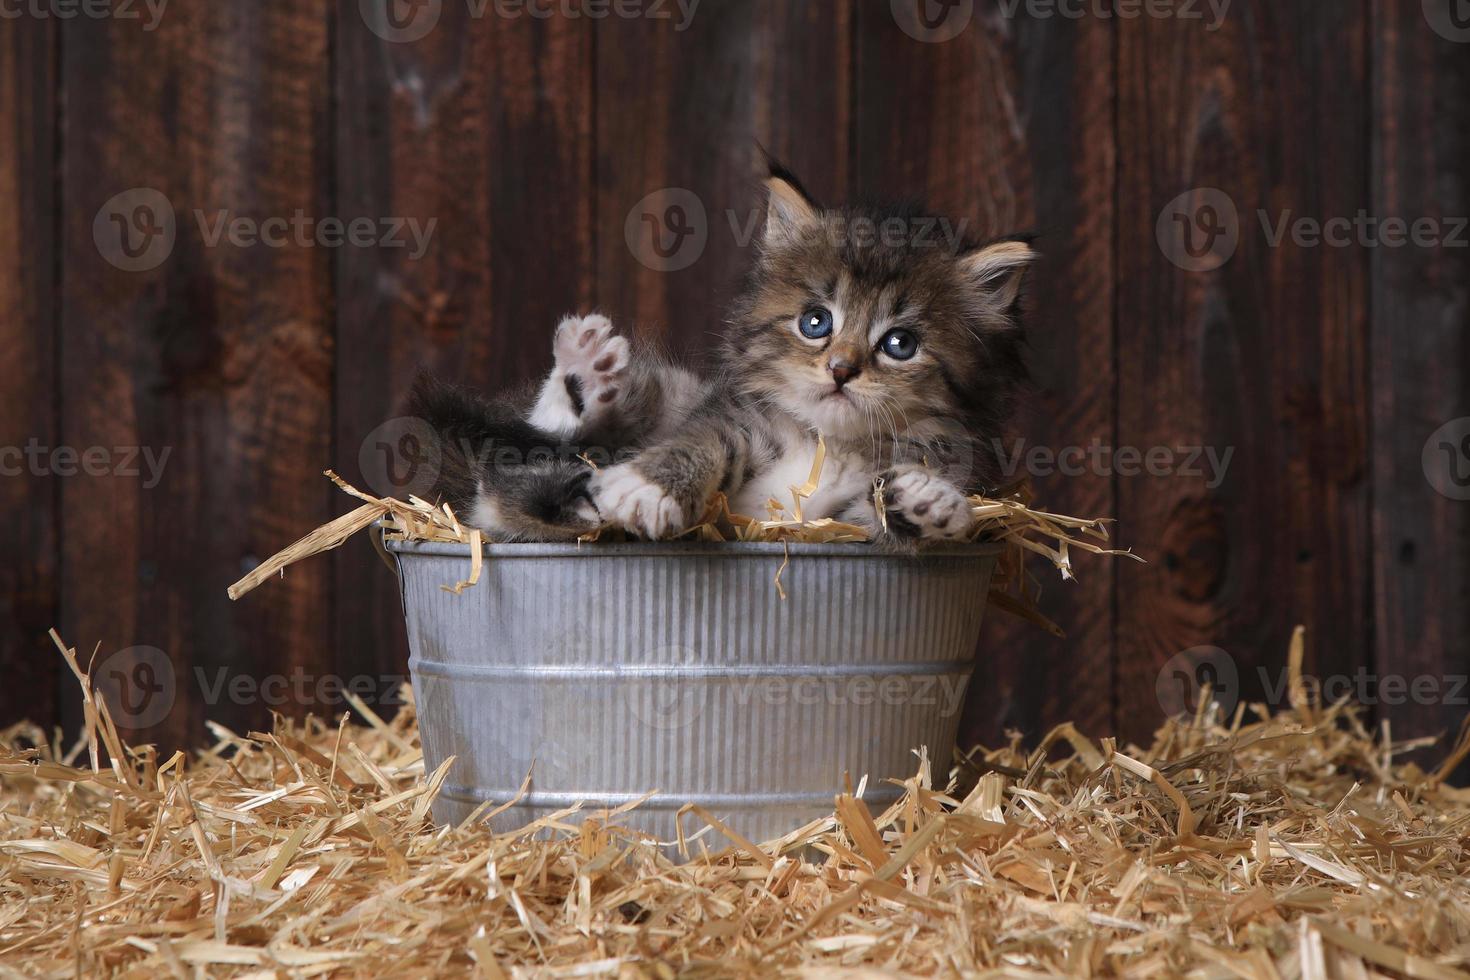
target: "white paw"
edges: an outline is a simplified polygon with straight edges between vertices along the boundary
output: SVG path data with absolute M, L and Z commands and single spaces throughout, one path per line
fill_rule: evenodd
M 974 528 L 974 520 L 966 495 L 952 484 L 928 471 L 916 468 L 900 472 L 884 489 L 886 507 L 891 522 L 895 516 L 915 528 L 919 537 L 928 540 L 964 540 Z
M 669 537 L 684 530 L 685 519 L 681 507 L 662 487 L 646 478 L 629 464 L 624 463 L 601 470 L 592 477 L 590 488 L 592 497 L 603 520 L 653 540 Z
M 556 370 L 563 375 L 569 396 L 579 415 L 586 419 L 605 412 L 614 405 L 623 387 L 624 376 L 630 361 L 630 346 L 628 340 L 613 333 L 613 325 L 605 316 L 594 314 L 584 317 L 566 317 L 557 328 L 554 344 Z

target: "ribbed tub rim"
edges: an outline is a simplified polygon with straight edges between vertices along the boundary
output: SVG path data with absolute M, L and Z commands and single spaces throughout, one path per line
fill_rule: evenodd
M 486 556 L 501 559 L 554 557 L 560 558 L 703 557 L 826 557 L 906 562 L 928 558 L 983 558 L 1000 554 L 1004 546 L 996 543 L 926 545 L 913 554 L 890 552 L 867 543 L 691 542 L 650 542 L 598 543 L 487 543 L 482 547 Z M 384 545 L 390 552 L 419 556 L 469 558 L 469 544 L 444 542 L 385 540 Z

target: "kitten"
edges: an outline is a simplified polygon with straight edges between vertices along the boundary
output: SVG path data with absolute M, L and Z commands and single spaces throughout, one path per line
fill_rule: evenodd
M 587 488 L 601 518 L 653 539 L 677 535 L 699 518 L 713 493 L 724 491 L 736 513 L 763 515 L 771 498 L 790 508 L 791 488 L 806 482 L 821 433 L 828 453 L 819 490 L 802 508 L 806 518 L 835 517 L 891 539 L 964 540 L 975 527 L 967 495 L 993 487 L 1000 468 L 993 450 L 1011 413 L 1015 392 L 1025 379 L 1023 331 L 1017 318 L 1021 278 L 1036 255 L 1024 240 L 1010 239 L 948 251 L 914 233 L 927 225 L 914 210 L 822 209 L 789 173 L 773 166 L 760 256 L 726 333 L 720 372 L 670 437 L 649 440 L 635 458 L 594 473 Z M 876 513 L 874 483 L 881 485 L 884 515 Z
M 587 487 L 595 465 L 608 466 L 633 456 L 642 445 L 671 438 L 680 422 L 701 398 L 703 384 L 693 372 L 673 364 L 649 347 L 634 348 L 627 339 L 616 335 L 607 317 L 596 315 L 566 318 L 558 325 L 553 343 L 554 367 L 537 392 L 523 390 L 488 399 L 421 374 L 410 397 L 409 413 L 428 422 L 439 438 L 430 459 L 438 474 L 434 493 L 470 526 L 484 530 L 499 541 L 571 541 L 602 524 Z
M 607 522 L 652 539 L 676 536 L 701 517 L 714 493 L 723 491 L 737 514 L 764 515 L 771 499 L 790 510 L 793 487 L 806 483 L 821 434 L 828 450 L 818 491 L 801 505 L 805 518 L 833 517 L 865 528 L 887 542 L 965 539 L 975 527 L 967 495 L 993 487 L 1000 467 L 994 451 L 1025 373 L 1022 330 L 1017 317 L 1021 280 L 1035 253 L 1017 238 L 947 250 L 921 231 L 933 225 L 911 209 L 822 209 L 790 174 L 773 165 L 760 256 L 729 324 L 716 372 L 706 380 L 618 337 L 604 316 L 565 319 L 554 339 L 555 366 L 536 394 L 489 401 L 421 378 L 411 409 L 440 432 L 439 492 L 469 524 L 508 540 L 569 540 Z M 882 515 L 875 504 L 875 485 L 882 488 Z

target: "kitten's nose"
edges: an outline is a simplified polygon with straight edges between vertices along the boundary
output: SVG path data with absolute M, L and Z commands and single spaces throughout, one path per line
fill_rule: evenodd
M 852 379 L 860 375 L 860 366 L 848 360 L 835 359 L 829 362 L 829 370 L 839 390 Z

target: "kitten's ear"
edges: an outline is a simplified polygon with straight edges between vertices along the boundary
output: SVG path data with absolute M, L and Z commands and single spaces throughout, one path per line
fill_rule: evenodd
M 961 270 L 987 306 L 999 312 L 1008 312 L 1017 300 L 1026 268 L 1037 258 L 1037 254 L 1026 240 L 1003 240 L 961 254 L 958 261 Z
M 778 164 L 772 163 L 766 185 L 768 192 L 768 205 L 764 239 L 767 244 L 786 244 L 797 240 L 804 233 L 820 225 L 820 207 L 807 193 L 796 178 Z

